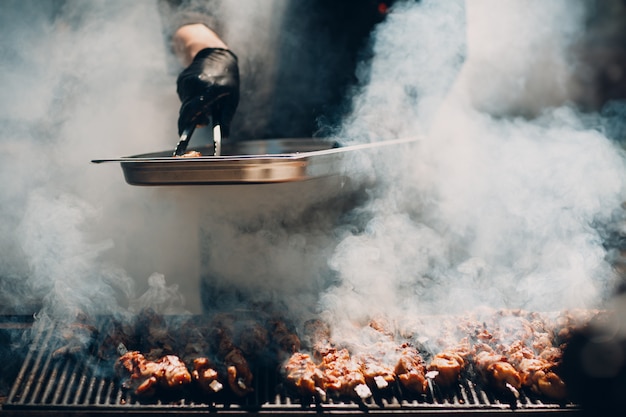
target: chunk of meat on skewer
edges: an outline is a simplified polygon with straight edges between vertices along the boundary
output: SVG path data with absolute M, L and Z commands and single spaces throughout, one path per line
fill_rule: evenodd
M 191 382 L 191 376 L 186 366 L 183 361 L 181 361 L 179 357 L 175 355 L 166 355 L 158 360 L 157 362 L 161 367 L 163 371 L 162 377 L 160 381 L 162 384 L 168 388 L 178 388 Z
M 458 382 L 462 373 L 466 368 L 468 364 L 470 352 L 470 347 L 468 337 L 462 339 L 458 345 L 445 349 L 441 352 L 437 353 L 431 360 L 427 368 L 429 374 L 434 373 L 433 381 L 439 386 L 445 388 L 449 388 Z
M 347 349 L 330 349 L 323 358 L 319 366 L 324 376 L 324 390 L 327 392 L 332 392 L 340 396 L 354 396 L 354 394 L 363 399 L 370 397 L 372 394 L 367 385 L 359 363 L 353 359 Z
M 179 338 L 185 342 L 182 348 L 182 358 L 190 371 L 193 383 L 202 391 L 208 394 L 215 394 L 223 389 L 225 381 L 225 375 L 219 373 L 217 365 L 212 361 L 213 353 L 207 335 L 210 331 L 204 327 L 204 323 L 195 323 L 191 321 L 187 321 L 179 329 Z
M 444 351 L 435 355 L 429 364 L 427 368 L 429 372 L 436 372 L 433 379 L 436 384 L 442 387 L 447 388 L 452 386 L 459 381 L 462 370 L 465 368 L 465 360 L 459 355 L 453 352 L 449 351 L 448 352 Z
M 120 357 L 116 364 L 116 369 L 121 376 L 129 378 L 123 385 L 127 388 L 133 389 L 134 393 L 141 396 L 152 396 L 160 386 L 170 389 L 179 388 L 191 382 L 191 376 L 185 365 L 177 356 L 171 355 L 167 355 L 156 361 L 147 360 L 144 355 L 137 351 L 129 351 Z
M 325 400 L 326 396 L 324 389 L 324 375 L 307 353 L 295 352 L 284 365 L 285 378 L 289 385 L 296 389 L 300 395 L 310 397 L 321 397 L 322 400 Z
M 191 376 L 192 378 L 202 390 L 208 393 L 217 393 L 223 389 L 223 385 L 219 380 L 219 376 L 217 371 L 209 359 L 205 357 L 198 357 L 193 360 Z
M 281 320 L 275 319 L 270 321 L 271 331 L 271 338 L 278 349 L 280 356 L 290 355 L 299 351 L 301 347 L 301 343 L 299 338 L 295 332 L 291 331 L 285 322 Z
M 217 354 L 226 367 L 226 371 L 228 384 L 234 394 L 240 397 L 244 397 L 253 391 L 252 383 L 253 379 L 253 375 L 251 370 L 242 350 L 235 345 L 232 336 L 231 331 L 222 323 L 218 322 L 213 332 L 213 338 L 217 343 Z
M 508 362 L 506 356 L 497 353 L 489 346 L 483 344 L 478 346 L 477 352 L 473 359 L 474 366 L 487 384 L 500 391 L 505 392 L 511 392 L 513 389 L 518 391 L 521 387 L 521 378 L 518 372 L 511 363 Z
M 147 360 L 140 352 L 134 351 L 127 352 L 118 359 L 115 365 L 116 370 L 119 376 L 124 379 L 122 386 L 133 391 L 136 395 L 145 396 L 151 396 L 155 393 L 161 373 L 160 367 L 156 362 Z
M 402 386 L 411 392 L 422 394 L 426 393 L 428 387 L 428 383 L 425 374 L 425 368 L 423 360 L 418 350 L 407 344 L 403 344 L 400 349 L 399 354 L 400 355 L 395 367 L 394 371 L 398 379 Z
M 359 356 L 362 372 L 368 385 L 379 390 L 383 390 L 389 388 L 395 382 L 396 378 L 393 366 L 387 365 L 377 357 L 371 354 Z
M 304 337 L 306 344 L 310 347 L 315 359 L 320 360 L 334 349 L 331 342 L 331 333 L 330 326 L 323 321 L 314 319 L 307 321 L 304 325 Z
M 509 359 L 519 372 L 521 379 L 521 384 L 529 389 L 536 394 L 540 395 L 544 395 L 552 399 L 561 400 L 567 397 L 567 391 L 565 383 L 554 370 L 557 366 L 560 356 L 555 354 L 552 350 L 548 351 L 545 357 L 537 356 L 532 349 L 528 348 L 522 341 L 516 341 L 511 346 L 509 350 Z M 546 359 L 551 358 L 552 360 Z
M 527 387 L 536 394 L 545 396 L 552 399 L 559 400 L 565 399 L 567 395 L 567 391 L 565 383 L 556 373 L 551 370 L 551 365 L 544 360 L 533 358 L 526 358 L 521 360 L 517 367 L 519 370 L 522 381 L 522 385 Z
M 224 357 L 224 363 L 227 367 L 227 371 L 228 383 L 232 391 L 237 395 L 241 397 L 245 396 L 253 391 L 252 380 L 253 382 L 253 376 L 248 363 L 240 349 L 233 347 Z
M 240 322 L 233 324 L 232 337 L 233 341 L 240 350 L 245 354 L 247 358 L 253 358 L 264 353 L 269 344 L 269 333 L 266 327 L 256 320 L 243 320 Z

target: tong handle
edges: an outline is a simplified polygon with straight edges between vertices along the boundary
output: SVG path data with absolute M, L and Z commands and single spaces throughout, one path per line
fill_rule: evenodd
M 217 156 L 221 155 L 222 132 L 220 124 L 218 118 L 212 115 L 209 119 L 209 125 L 211 126 L 214 145 L 214 155 Z M 174 157 L 183 155 L 187 148 L 192 135 L 195 129 L 196 125 L 195 124 L 185 129 L 181 134 L 173 154 Z
M 212 135 L 214 147 L 214 156 L 221 156 L 222 133 L 221 126 L 217 117 L 213 116 L 210 122 L 212 129 Z
M 187 148 L 192 135 L 195 129 L 195 123 L 193 125 L 185 129 L 181 134 L 178 142 L 173 153 L 173 157 L 179 156 L 184 154 Z

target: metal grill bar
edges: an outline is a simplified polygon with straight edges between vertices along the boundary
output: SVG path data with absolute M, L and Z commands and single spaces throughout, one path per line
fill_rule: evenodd
M 281 384 L 275 371 L 265 369 L 255 373 L 255 393 L 238 403 L 217 403 L 201 398 L 183 396 L 169 402 L 165 399 L 154 402 L 144 402 L 132 396 L 121 387 L 114 378 L 97 371 L 98 367 L 104 365 L 92 358 L 81 360 L 69 357 L 55 358 L 45 347 L 49 345 L 52 330 L 37 335 L 27 356 L 6 402 L 3 406 L 4 411 L 32 413 L 74 412 L 78 413 L 91 412 L 116 414 L 131 413 L 191 415 L 201 410 L 229 414 L 259 414 L 292 416 L 328 413 L 335 415 L 369 414 L 397 416 L 401 414 L 432 415 L 458 414 L 485 415 L 509 414 L 513 411 L 531 412 L 535 415 L 546 414 L 551 416 L 583 414 L 576 404 L 550 404 L 521 392 L 519 398 L 513 400 L 499 397 L 468 380 L 463 381 L 454 390 L 444 392 L 432 385 L 427 395 L 411 397 L 403 395 L 400 386 L 394 387 L 390 393 L 377 393 L 365 401 L 343 401 L 331 398 L 326 401 L 307 403 L 301 399 L 295 398 L 277 388 Z

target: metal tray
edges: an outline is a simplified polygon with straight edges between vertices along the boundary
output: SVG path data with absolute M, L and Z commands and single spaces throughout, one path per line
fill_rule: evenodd
M 321 177 L 341 174 L 346 155 L 391 146 L 414 142 L 416 138 L 410 138 L 347 146 L 340 146 L 336 141 L 320 139 L 273 139 L 222 144 L 222 155 L 213 156 L 214 150 L 213 145 L 188 149 L 197 151 L 204 156 L 194 157 L 172 157 L 172 150 L 137 155 L 121 158 L 92 160 L 91 163 L 120 163 L 127 183 L 133 185 L 154 186 L 265 183 L 274 183 L 300 181 Z

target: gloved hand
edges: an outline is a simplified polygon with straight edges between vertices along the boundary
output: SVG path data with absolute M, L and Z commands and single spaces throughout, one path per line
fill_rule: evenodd
M 178 125 L 179 136 L 187 127 L 199 125 L 207 125 L 211 116 L 215 116 L 220 123 L 223 135 L 228 137 L 229 127 L 239 101 L 239 76 L 237 56 L 229 50 L 217 48 L 207 48 L 198 52 L 190 65 L 179 74 L 177 81 L 177 93 L 182 103 L 179 114 Z

